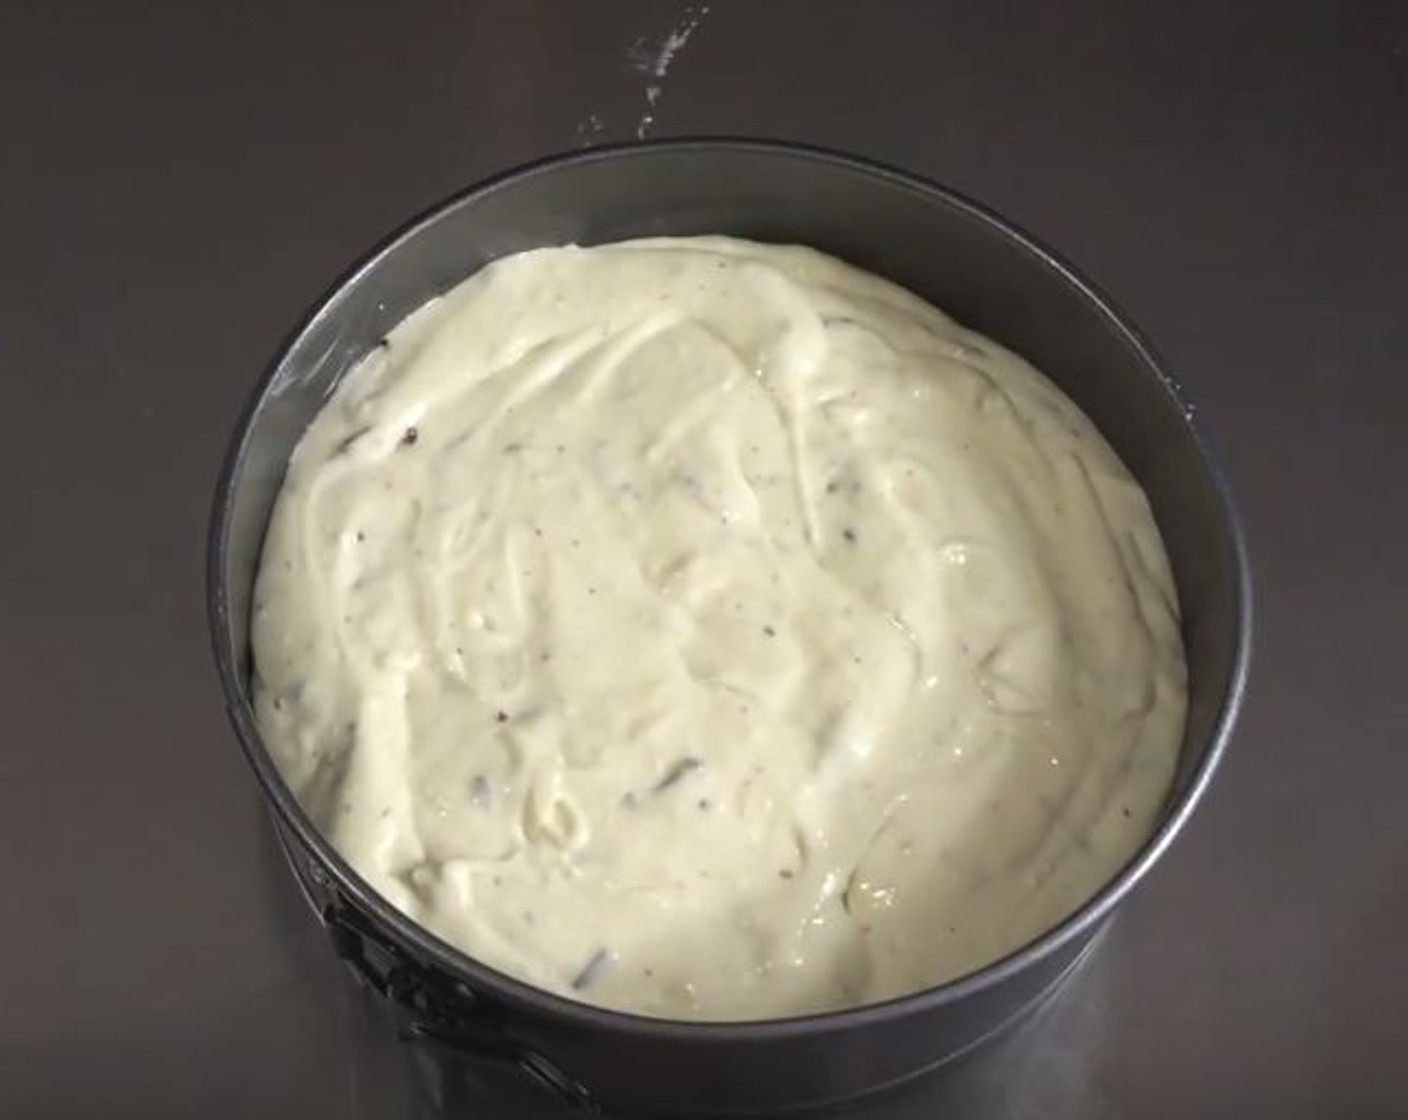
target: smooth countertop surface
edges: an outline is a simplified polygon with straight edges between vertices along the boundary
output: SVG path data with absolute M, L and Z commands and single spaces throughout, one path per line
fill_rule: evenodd
M 581 3 L 13 4 L 0 20 L 0 118 L 7 155 L 0 194 L 0 351 L 7 405 L 0 459 L 6 526 L 0 553 L 0 694 L 7 717 L 0 766 L 0 1115 L 7 1117 L 435 1117 L 423 1074 L 349 987 L 281 864 L 252 778 L 225 723 L 207 642 L 202 595 L 205 520 L 218 464 L 242 401 L 284 333 L 344 266 L 402 220 L 488 172 L 553 151 L 635 136 L 734 132 L 819 142 L 897 163 L 975 195 L 1060 249 L 1117 298 L 1178 372 L 1217 445 L 1242 507 L 1257 570 L 1258 627 L 1249 700 L 1222 773 L 1193 824 L 1062 995 L 1028 1028 L 936 1078 L 846 1114 L 896 1120 L 949 1110 L 973 1118 L 1408 1116 L 1408 686 L 1408 532 L 1401 489 L 1408 470 L 1408 9 L 1386 3 L 1077 4 Z M 548 1114 L 533 1093 L 486 1081 L 448 1113 L 496 1119 Z

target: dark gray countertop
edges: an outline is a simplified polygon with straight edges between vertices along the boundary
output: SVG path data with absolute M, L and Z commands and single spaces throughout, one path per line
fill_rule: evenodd
M 1408 1116 L 1408 656 L 1408 530 L 1401 490 L 1408 464 L 1408 8 L 1388 3 L 978 4 L 668 3 L 293 4 L 239 1 L 217 4 L 12 4 L 0 18 L 0 342 L 8 436 L 0 444 L 6 530 L 0 552 L 0 691 L 7 717 L 0 769 L 0 1117 L 367 1117 L 427 1115 L 412 1067 L 346 985 L 277 860 L 253 781 L 224 721 L 208 652 L 201 594 L 204 523 L 219 456 L 253 378 L 302 309 L 367 245 L 408 216 L 485 173 L 546 152 L 637 134 L 746 133 L 816 141 L 896 162 L 978 196 L 1064 251 L 1127 307 L 1179 372 L 1219 445 L 1245 514 L 1258 573 L 1259 626 L 1250 697 L 1224 770 L 1194 824 L 1043 1021 L 937 1081 L 871 1107 L 874 1117 L 931 1116 L 944 1104 L 973 1117 Z M 474 1116 L 540 1115 L 492 1088 Z M 698 23 L 660 78 L 648 72 L 668 34 Z

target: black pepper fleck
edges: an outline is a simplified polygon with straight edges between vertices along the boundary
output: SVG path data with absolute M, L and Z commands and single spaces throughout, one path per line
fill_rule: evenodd
M 419 435 L 417 427 L 413 426 L 409 426 L 405 430 L 400 442 L 404 446 L 412 446 L 418 441 Z
M 505 711 L 501 710 L 496 713 L 496 721 L 500 723 L 508 722 L 509 717 Z
M 854 529 L 849 527 L 842 531 L 844 539 L 849 543 L 854 544 L 857 539 L 857 535 Z
M 356 430 L 340 441 L 334 449 L 333 454 L 338 455 L 343 454 L 350 450 L 358 441 L 370 431 L 370 427 L 365 426 Z
M 685 756 L 673 763 L 651 789 L 653 793 L 662 793 L 691 773 L 702 768 L 703 764 L 701 760 L 693 756 Z
M 763 633 L 769 637 L 776 637 L 776 629 L 770 625 L 765 625 L 763 628 Z
M 607 950 L 603 949 L 594 954 L 573 980 L 571 985 L 574 990 L 581 990 L 590 986 L 601 974 L 609 963 L 610 957 Z

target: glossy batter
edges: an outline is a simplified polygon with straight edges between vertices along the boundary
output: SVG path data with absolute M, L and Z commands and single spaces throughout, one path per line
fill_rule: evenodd
M 897 287 L 807 249 L 701 238 L 538 250 L 498 261 L 410 317 L 342 383 L 295 451 L 268 535 L 253 616 L 258 718 L 268 747 L 304 805 L 355 869 L 411 917 L 490 966 L 576 999 L 659 1017 L 723 1020 L 770 1018 L 866 1003 L 936 984 L 982 966 L 1045 931 L 1105 883 L 1148 837 L 1169 786 L 1185 717 L 1185 677 L 1175 593 L 1146 498 L 1088 420 L 1030 365 Z

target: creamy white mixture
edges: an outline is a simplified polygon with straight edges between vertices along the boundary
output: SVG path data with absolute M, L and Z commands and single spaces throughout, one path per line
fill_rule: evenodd
M 271 752 L 304 805 L 355 869 L 409 915 L 487 965 L 587 1002 L 677 1019 L 751 1020 L 862 1004 L 933 985 L 985 965 L 1051 927 L 1108 880 L 1150 834 L 1170 782 L 1185 715 L 1185 675 L 1173 582 L 1144 495 L 1085 416 L 1030 365 L 897 287 L 810 250 L 700 237 L 540 250 L 500 260 L 411 316 L 340 385 L 295 452 L 269 531 L 253 616 L 259 722 Z

